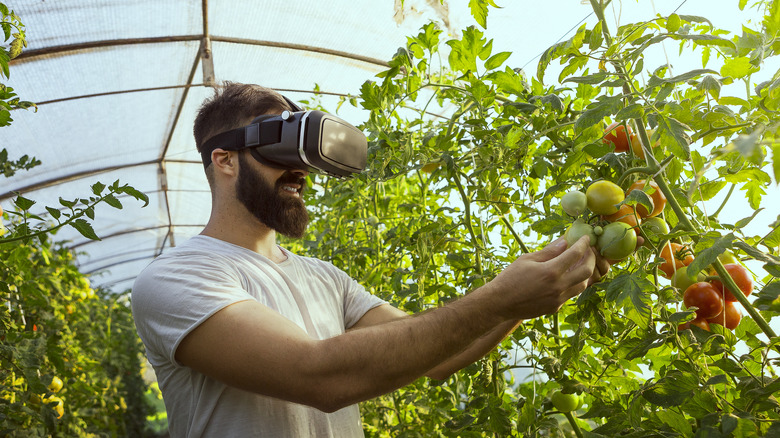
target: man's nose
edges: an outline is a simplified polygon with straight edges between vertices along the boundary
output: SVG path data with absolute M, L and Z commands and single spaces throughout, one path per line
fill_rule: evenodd
M 301 178 L 304 178 L 309 175 L 310 172 L 306 169 L 293 169 L 289 172 Z

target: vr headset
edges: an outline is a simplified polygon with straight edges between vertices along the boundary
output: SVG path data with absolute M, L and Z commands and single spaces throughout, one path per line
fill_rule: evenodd
M 218 134 L 203 144 L 201 154 L 205 169 L 211 164 L 211 152 L 217 148 L 234 151 L 250 148 L 251 155 L 259 162 L 270 167 L 281 169 L 305 169 L 311 172 L 340 177 L 347 177 L 360 172 L 365 168 L 367 159 L 367 139 L 361 131 L 342 119 L 320 111 L 306 111 L 285 97 L 284 98 L 294 111 L 284 111 L 279 115 L 265 115 L 255 118 L 249 125 Z

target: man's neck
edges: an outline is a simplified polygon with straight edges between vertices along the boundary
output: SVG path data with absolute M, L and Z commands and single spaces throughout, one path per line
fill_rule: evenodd
M 268 258 L 276 263 L 284 262 L 288 258 L 276 243 L 276 232 L 254 218 L 249 219 L 226 215 L 221 215 L 216 217 L 212 216 L 206 226 L 200 234 L 228 242 L 248 249 Z

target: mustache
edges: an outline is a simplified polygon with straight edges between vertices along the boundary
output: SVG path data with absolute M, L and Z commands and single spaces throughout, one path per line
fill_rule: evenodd
M 306 179 L 298 176 L 291 172 L 287 171 L 280 176 L 275 185 L 277 189 L 286 184 L 295 184 L 300 185 L 301 189 L 300 190 L 301 194 L 307 188 Z

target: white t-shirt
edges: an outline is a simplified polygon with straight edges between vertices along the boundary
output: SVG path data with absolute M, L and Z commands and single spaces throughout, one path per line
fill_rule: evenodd
M 370 294 L 354 280 L 330 263 L 285 252 L 287 260 L 278 264 L 248 249 L 206 236 L 199 235 L 154 260 L 136 279 L 132 293 L 132 309 L 138 333 L 146 347 L 147 358 L 154 367 L 167 410 L 170 435 L 175 438 L 222 437 L 364 437 L 358 406 L 353 405 L 329 414 L 314 408 L 252 393 L 223 384 L 176 362 L 175 352 L 183 338 L 201 323 L 228 305 L 245 300 L 256 300 L 291 320 L 315 339 L 324 339 L 341 334 L 359 320 L 366 312 L 384 301 Z

